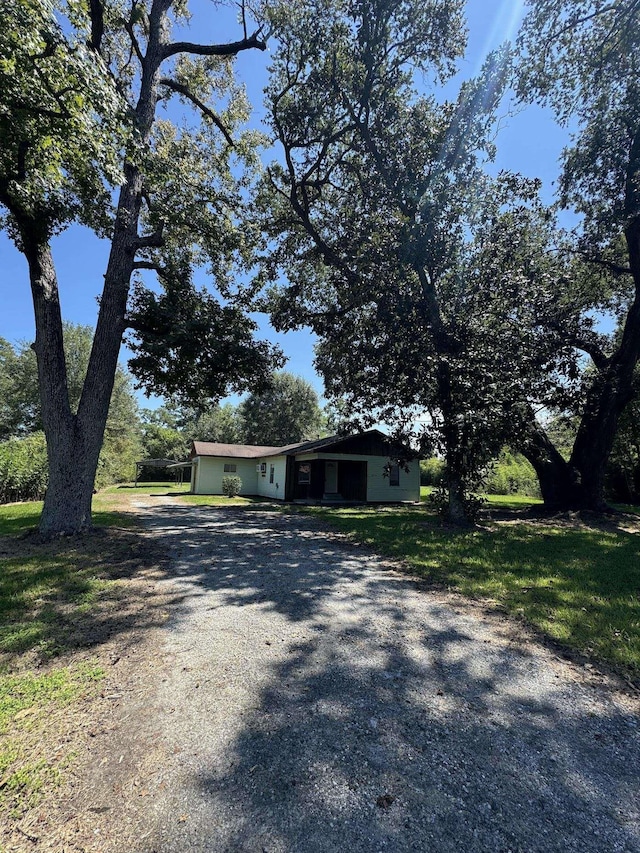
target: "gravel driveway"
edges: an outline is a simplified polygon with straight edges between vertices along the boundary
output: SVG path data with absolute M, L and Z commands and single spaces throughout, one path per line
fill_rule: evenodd
M 188 507 L 160 498 L 140 509 L 151 532 L 169 545 L 175 562 L 168 583 L 181 599 L 164 633 L 164 676 L 148 709 L 154 741 L 163 756 L 147 779 L 148 794 L 137 832 L 136 851 L 215 851 L 233 853 L 376 853 L 380 851 L 564 851 L 640 851 L 640 729 L 637 703 L 584 667 L 568 662 L 519 632 L 518 625 L 454 595 L 424 590 L 385 561 L 331 533 L 313 518 L 263 509 Z

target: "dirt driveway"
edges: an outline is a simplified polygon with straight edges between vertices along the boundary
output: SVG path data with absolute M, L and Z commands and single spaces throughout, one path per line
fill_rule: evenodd
M 137 781 L 121 792 L 119 807 L 111 810 L 104 850 L 254 853 L 376 853 L 380 851 L 545 851 L 640 851 L 640 723 L 638 703 L 587 669 L 563 660 L 531 639 L 522 639 L 517 625 L 453 595 L 423 590 L 378 557 L 326 531 L 316 519 L 261 509 L 185 507 L 167 499 L 150 499 L 140 509 L 150 534 L 169 544 L 173 558 L 172 575 L 164 581 L 177 603 L 157 640 L 161 666 L 153 670 L 153 685 L 143 673 L 122 704 L 125 722 L 114 733 L 126 764 L 137 757 Z M 92 809 L 101 812 L 99 782 Z

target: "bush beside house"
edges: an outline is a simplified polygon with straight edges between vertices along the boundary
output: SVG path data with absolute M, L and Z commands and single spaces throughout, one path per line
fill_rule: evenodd
M 242 479 L 238 476 L 232 475 L 223 477 L 222 482 L 222 491 L 224 495 L 230 498 L 236 497 L 240 493 L 242 486 Z

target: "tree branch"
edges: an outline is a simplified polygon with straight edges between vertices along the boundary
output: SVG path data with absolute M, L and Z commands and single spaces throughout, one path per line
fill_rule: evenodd
M 88 43 L 90 48 L 100 54 L 101 47 L 101 43 L 104 31 L 104 10 L 101 0 L 90 0 L 91 36 Z
M 259 30 L 250 36 L 238 41 L 224 44 L 212 45 L 203 45 L 187 42 L 177 42 L 165 45 L 162 49 L 162 60 L 180 53 L 186 53 L 204 56 L 216 56 L 223 57 L 234 56 L 245 50 L 253 49 L 266 50 L 266 42 L 258 37 Z
M 141 65 L 145 64 L 144 63 L 144 56 L 141 49 L 133 28 L 133 26 L 130 21 L 124 21 L 124 27 L 131 41 L 132 48 L 136 55 Z
M 587 262 L 596 264 L 605 268 L 617 276 L 624 275 L 631 275 L 632 271 L 629 267 L 625 267 L 600 257 L 591 255 L 590 253 L 584 250 L 570 250 L 571 254 L 576 254 L 582 256 Z
M 608 365 L 610 360 L 601 349 L 596 342 L 579 336 L 572 337 L 571 343 L 578 349 L 581 350 L 591 358 L 595 366 L 599 371 L 603 371 Z
M 132 242 L 132 248 L 136 251 L 146 248 L 161 248 L 164 244 L 163 232 L 164 228 L 164 223 L 162 222 L 153 234 L 138 236 Z
M 587 23 L 591 20 L 603 14 L 616 10 L 615 4 L 613 4 L 596 10 L 583 16 L 570 19 L 567 23 L 549 35 L 545 42 L 545 47 L 569 31 L 575 29 L 584 23 Z
M 159 83 L 174 92 L 183 96 L 198 108 L 202 114 L 211 120 L 221 132 L 230 147 L 234 147 L 234 142 L 232 138 L 219 117 L 186 86 L 170 78 L 160 78 Z
M 138 269 L 151 270 L 156 271 L 158 275 L 162 276 L 166 275 L 166 269 L 164 266 L 157 262 L 145 260 L 134 261 L 133 268 L 134 270 Z
M 38 106 L 31 104 L 26 101 L 16 100 L 10 102 L 10 108 L 23 111 L 33 115 L 56 120 L 65 120 L 69 118 L 69 114 L 65 107 L 64 112 L 54 110 L 44 107 Z

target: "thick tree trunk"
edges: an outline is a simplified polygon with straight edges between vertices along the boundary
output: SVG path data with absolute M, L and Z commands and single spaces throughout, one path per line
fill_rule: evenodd
M 36 325 L 36 337 L 34 348 L 37 358 L 42 417 L 47 444 L 49 478 L 40 525 L 41 534 L 48 536 L 78 532 L 88 528 L 91 522 L 91 505 L 95 468 L 87 458 L 86 445 L 78 422 L 69 405 L 62 325 L 57 282 L 51 251 L 45 236 L 25 219 L 20 222 L 23 250 L 28 261 Z
M 550 511 L 560 511 L 571 507 L 574 497 L 575 474 L 571 470 L 569 465 L 556 449 L 541 426 L 537 423 L 534 414 L 530 411 L 530 419 L 527 425 L 528 435 L 520 450 L 532 465 L 537 475 L 545 507 Z
M 125 326 L 126 308 L 136 252 L 143 243 L 138 234 L 142 192 L 142 178 L 139 169 L 131 163 L 125 163 L 125 183 L 120 190 L 111 248 L 90 359 L 77 414 L 72 414 L 69 408 L 62 338 L 62 326 L 55 274 L 49 248 L 34 251 L 34 263 L 30 265 L 36 320 L 36 347 L 49 466 L 49 481 L 40 527 L 41 533 L 46 536 L 80 533 L 91 526 L 91 505 L 96 472 L 113 389 L 118 357 Z M 163 34 L 162 21 L 169 0 L 155 0 L 150 18 L 150 33 L 136 114 L 136 123 L 142 139 L 148 140 L 155 114 Z
M 636 365 L 640 357 L 640 216 L 636 216 L 629 221 L 625 232 L 630 268 L 635 284 L 635 298 L 630 307 L 624 326 L 619 346 L 599 374 L 590 391 L 571 456 L 571 465 L 579 472 L 582 500 L 586 507 L 597 510 L 604 507 L 604 482 L 608 460 L 613 446 L 620 419 L 625 407 L 633 398 L 633 378 Z M 640 162 L 640 138 L 639 134 L 637 158 Z
M 582 421 L 571 458 L 567 462 L 557 451 L 539 424 L 532 424 L 529 441 L 520 449 L 536 471 L 545 508 L 550 511 L 574 511 L 585 510 L 600 512 L 607 508 L 604 492 L 604 482 L 607 464 L 614 438 L 618 420 L 612 410 L 608 410 L 608 416 L 604 424 L 598 419 Z
M 589 510 L 597 512 L 606 509 L 604 486 L 607 466 L 622 412 L 633 397 L 633 375 L 640 351 L 640 300 L 636 299 L 631 308 L 626 322 L 621 344 L 591 386 L 572 452 L 568 462 L 561 457 L 532 414 L 527 439 L 521 450 L 537 472 L 545 507 L 550 510 Z
M 462 479 L 453 472 L 446 477 L 446 483 L 448 498 L 447 513 L 445 517 L 448 522 L 457 526 L 464 526 L 470 523 L 465 506 L 465 502 L 464 485 Z
M 74 429 L 47 438 L 47 444 L 49 467 L 49 478 L 40 525 L 41 534 L 47 537 L 76 534 L 91 528 L 91 507 L 96 467 L 92 460 L 88 460 L 79 429 Z

